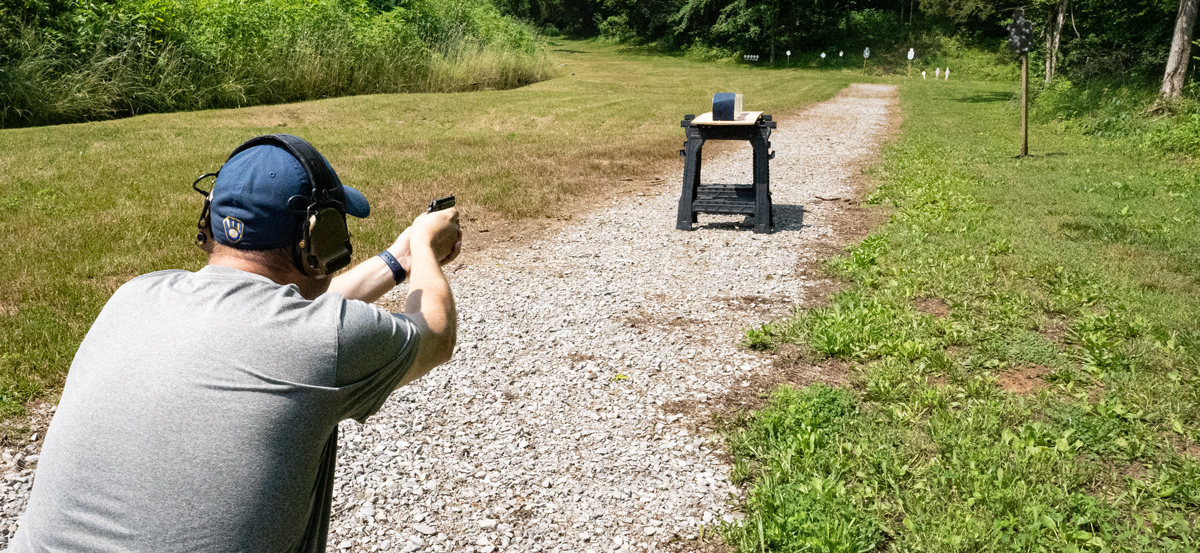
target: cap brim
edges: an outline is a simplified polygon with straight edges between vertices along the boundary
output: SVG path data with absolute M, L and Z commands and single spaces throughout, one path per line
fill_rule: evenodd
M 370 215 L 370 206 L 365 196 L 359 191 L 352 187 L 343 185 L 344 195 L 344 205 L 346 214 L 359 218 L 364 218 Z

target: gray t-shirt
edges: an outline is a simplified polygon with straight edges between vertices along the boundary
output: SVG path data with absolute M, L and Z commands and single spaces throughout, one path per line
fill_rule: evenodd
M 418 346 L 417 329 L 409 319 L 330 292 L 313 301 L 305 300 L 294 285 L 281 286 L 261 276 L 221 266 L 209 266 L 197 272 L 167 271 L 143 275 L 122 286 L 105 306 L 77 351 L 55 416 L 47 432 L 30 501 L 9 551 L 294 551 L 323 545 L 329 507 L 337 423 L 348 418 L 362 421 L 377 411 L 411 366 Z

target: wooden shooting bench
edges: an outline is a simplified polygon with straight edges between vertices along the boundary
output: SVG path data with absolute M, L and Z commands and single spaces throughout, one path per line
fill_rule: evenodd
M 682 192 L 678 207 L 677 230 L 692 230 L 692 224 L 697 222 L 697 213 L 744 215 L 752 217 L 755 233 L 770 233 L 774 223 L 769 184 L 769 160 L 775 156 L 770 150 L 769 136 L 776 125 L 771 115 L 764 115 L 761 111 L 739 112 L 733 120 L 714 120 L 712 111 L 698 116 L 686 115 L 681 124 L 686 133 L 685 149 L 679 152 L 685 159 Z M 744 140 L 750 142 L 753 150 L 753 182 L 749 184 L 700 184 L 702 145 L 708 140 Z

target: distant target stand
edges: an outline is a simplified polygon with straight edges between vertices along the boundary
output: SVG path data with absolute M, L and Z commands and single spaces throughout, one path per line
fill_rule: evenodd
M 1019 8 L 1014 11 L 1013 20 L 1007 27 L 1009 34 L 1008 43 L 1011 51 L 1020 57 L 1022 70 L 1021 109 L 1021 144 L 1019 157 L 1028 157 L 1028 124 L 1027 120 L 1028 106 L 1028 53 L 1032 50 L 1033 42 L 1033 24 L 1025 18 L 1024 9 Z

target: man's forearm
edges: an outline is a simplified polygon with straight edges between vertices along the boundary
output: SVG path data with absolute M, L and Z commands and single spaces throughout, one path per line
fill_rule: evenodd
M 396 285 L 394 274 L 386 262 L 377 256 L 375 256 L 360 263 L 349 270 L 332 278 L 328 291 L 339 293 L 347 299 L 353 299 L 373 303 Z M 399 247 L 394 245 L 387 250 L 403 265 L 408 261 L 407 252 L 401 252 Z
M 413 244 L 410 253 L 411 265 L 409 291 L 405 305 L 405 313 L 421 320 L 423 326 L 421 347 L 413 368 L 419 368 L 418 374 L 411 374 L 404 380 L 409 381 L 418 378 L 433 367 L 449 360 L 456 342 L 457 316 L 453 297 L 449 284 L 442 271 L 433 249 L 427 244 Z

